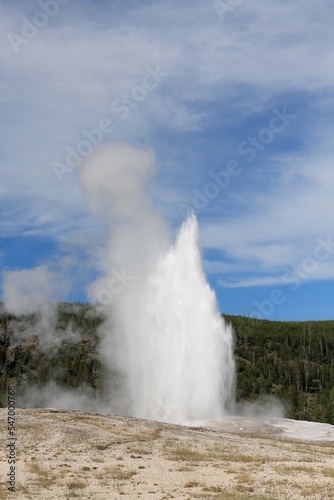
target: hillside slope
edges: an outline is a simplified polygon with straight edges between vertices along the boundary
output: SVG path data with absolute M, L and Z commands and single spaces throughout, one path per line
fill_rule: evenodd
M 290 322 L 276 322 L 237 316 L 224 316 L 225 320 L 232 324 L 235 337 L 235 352 L 237 371 L 236 400 L 254 401 L 259 395 L 268 394 L 276 396 L 284 403 L 288 418 L 334 423 L 334 321 Z M 23 405 L 42 407 L 51 403 L 41 397 L 28 401 L 24 396 L 28 387 L 36 389 L 34 393 L 43 394 L 42 388 L 51 381 L 61 388 L 70 388 L 106 399 L 120 381 L 120 374 L 115 370 L 107 371 L 99 356 L 99 328 L 104 320 L 90 304 L 59 304 L 56 319 L 51 331 L 47 332 L 50 345 L 42 345 L 39 330 L 40 319 L 37 314 L 18 318 L 1 312 L 0 320 L 0 406 L 6 406 L 6 392 L 8 382 L 16 380 L 18 401 Z

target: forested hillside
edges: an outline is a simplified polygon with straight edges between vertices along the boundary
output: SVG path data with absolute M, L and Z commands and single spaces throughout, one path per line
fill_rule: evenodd
M 31 386 L 43 387 L 47 382 L 53 381 L 62 387 L 78 388 L 83 385 L 89 386 L 98 391 L 103 391 L 103 368 L 96 350 L 98 340 L 97 329 L 104 319 L 97 315 L 93 307 L 87 304 L 65 304 L 58 304 L 57 320 L 53 330 L 49 335 L 50 345 L 40 346 L 39 336 L 33 332 L 39 330 L 40 318 L 38 314 L 18 317 L 2 313 L 0 317 L 0 396 L 1 406 L 5 405 L 7 382 L 15 378 L 19 396 L 23 394 L 26 387 Z
M 237 399 L 255 400 L 260 394 L 272 394 L 280 398 L 285 405 L 290 418 L 310 420 L 334 424 L 334 321 L 288 322 L 279 322 L 224 315 L 225 320 L 232 324 L 235 337 L 235 351 L 237 370 Z M 37 329 L 39 318 L 37 314 L 18 318 L 1 312 L 0 317 L 0 402 L 2 407 L 6 405 L 7 384 L 15 379 L 19 395 L 24 393 L 27 387 L 43 387 L 48 382 L 53 381 L 62 387 L 78 388 L 84 386 L 99 394 L 103 394 L 106 369 L 102 364 L 97 352 L 98 340 L 98 326 L 103 322 L 103 318 L 97 314 L 93 307 L 87 304 L 59 304 L 57 320 L 52 333 L 53 339 L 60 339 L 49 346 L 41 346 L 38 335 L 34 334 L 34 328 Z M 112 376 L 117 378 L 116 371 Z
M 334 424 L 334 321 L 286 322 L 259 320 L 245 317 L 224 315 L 226 321 L 232 324 L 235 336 L 235 349 L 237 368 L 237 399 L 254 400 L 259 394 L 272 394 L 278 396 L 286 405 L 287 415 L 291 418 L 324 422 Z

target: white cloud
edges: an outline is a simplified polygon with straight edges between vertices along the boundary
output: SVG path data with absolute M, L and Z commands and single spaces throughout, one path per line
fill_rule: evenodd
M 251 211 L 246 214 L 236 208 L 236 217 L 223 219 L 215 212 L 216 219 L 206 223 L 202 230 L 205 246 L 219 250 L 234 259 L 234 272 L 262 269 L 279 271 L 302 257 L 318 235 L 326 236 L 330 231 L 333 189 L 331 126 L 323 117 L 330 105 L 334 79 L 332 59 L 334 36 L 332 25 L 334 5 L 329 1 L 294 0 L 290 2 L 257 0 L 242 3 L 221 22 L 212 2 L 136 2 L 128 8 L 112 4 L 101 11 L 92 4 L 84 7 L 74 2 L 61 9 L 61 13 L 15 54 L 6 38 L 0 46 L 0 62 L 3 73 L 0 96 L 2 106 L 1 133 L 2 197 L 6 219 L 1 233 L 6 235 L 35 231 L 65 240 L 75 231 L 93 231 L 94 226 L 87 215 L 86 204 L 74 174 L 68 174 L 60 185 L 51 167 L 53 161 L 64 162 L 66 146 L 75 147 L 82 138 L 82 129 L 96 127 L 101 118 L 108 117 L 115 121 L 115 131 L 110 138 L 135 143 L 141 137 L 154 149 L 157 135 L 170 142 L 163 151 L 174 150 L 173 134 L 183 134 L 190 152 L 199 132 L 227 131 L 229 126 L 225 113 L 239 121 L 253 113 L 264 111 L 270 102 L 292 92 L 313 96 L 317 119 L 303 124 L 303 130 L 294 134 L 301 139 L 298 153 L 272 158 L 279 170 L 276 183 L 265 192 L 244 186 L 241 176 L 231 200 L 241 199 Z M 142 82 L 147 65 L 158 66 L 169 75 L 123 123 L 110 111 L 110 103 Z M 4 3 L 0 8 L 0 26 L 5 35 L 10 31 L 20 32 L 22 15 L 31 16 L 34 12 L 31 5 Z M 184 175 L 182 162 L 174 166 L 175 184 L 181 193 L 185 183 L 191 184 L 192 177 Z M 160 176 L 168 175 L 170 156 L 161 161 Z M 192 172 L 194 177 L 208 165 L 194 163 Z M 174 200 L 174 195 L 164 193 L 164 199 Z M 308 144 L 303 144 L 303 134 L 307 134 Z M 319 154 L 319 144 L 327 146 Z
M 332 218 L 334 207 L 333 193 L 334 179 L 332 168 L 332 153 L 328 150 L 319 154 L 315 153 L 309 158 L 281 157 L 281 163 L 284 167 L 288 162 L 290 168 L 282 174 L 274 191 L 258 198 L 256 191 L 251 194 L 251 212 L 242 214 L 226 222 L 206 223 L 201 230 L 204 245 L 212 249 L 220 250 L 234 262 L 232 269 L 226 271 L 234 274 L 233 286 L 250 286 L 267 285 L 279 282 L 281 275 L 287 272 L 293 265 L 297 265 L 305 258 L 312 255 L 319 236 L 325 239 L 334 237 Z M 312 279 L 332 279 L 334 275 L 334 262 L 330 262 L 319 267 L 318 271 L 312 275 Z M 251 277 L 245 280 L 242 274 L 247 267 Z M 228 282 L 221 279 L 221 284 L 228 287 Z M 260 275 L 268 272 L 266 276 Z

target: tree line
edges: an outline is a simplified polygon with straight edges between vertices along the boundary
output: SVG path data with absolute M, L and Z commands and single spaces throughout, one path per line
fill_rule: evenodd
M 235 349 L 237 373 L 237 400 L 245 399 L 251 401 L 264 394 L 276 395 L 284 404 L 289 418 L 322 422 L 334 424 L 334 321 L 271 321 L 245 317 L 224 315 L 225 320 L 232 324 L 235 340 Z
M 283 402 L 289 418 L 325 422 L 334 424 L 334 321 L 271 321 L 239 316 L 223 315 L 225 321 L 232 325 L 234 334 L 236 369 L 236 400 L 255 401 L 260 395 L 267 394 L 276 396 Z M 105 321 L 92 305 L 80 303 L 73 304 L 61 303 L 58 307 L 57 321 L 52 335 L 61 339 L 56 347 L 41 348 L 38 336 L 33 333 L 39 319 L 38 314 L 16 317 L 0 310 L 0 406 L 6 406 L 7 386 L 15 379 L 18 396 L 23 395 L 28 386 L 41 387 L 51 381 L 56 382 L 60 387 L 71 388 L 89 387 L 98 394 L 105 392 L 107 370 L 98 354 L 99 326 Z M 68 340 L 60 334 L 69 329 L 78 334 L 75 342 Z M 108 377 L 115 377 L 110 386 L 117 386 L 120 375 L 114 370 Z M 31 333 L 28 338 L 24 333 L 27 328 Z

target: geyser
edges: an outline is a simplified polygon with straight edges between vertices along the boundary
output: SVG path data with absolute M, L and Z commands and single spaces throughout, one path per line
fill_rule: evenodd
M 199 239 L 198 223 L 194 215 L 190 215 L 187 221 L 182 225 L 175 243 L 166 254 L 160 258 L 155 272 L 148 276 L 146 292 L 141 299 L 141 318 L 135 333 L 137 342 L 129 341 L 130 369 L 128 375 L 135 416 L 175 422 L 180 422 L 192 419 L 217 418 L 224 414 L 233 398 L 234 367 L 231 331 L 224 323 L 219 313 L 214 292 L 210 288 L 203 273 Z
M 208 284 L 203 271 L 198 224 L 192 213 L 183 224 L 173 245 L 166 223 L 154 208 L 146 194 L 146 184 L 155 167 L 154 154 L 150 151 L 143 151 L 123 144 L 115 143 L 103 149 L 84 165 L 80 173 L 82 183 L 90 194 L 94 212 L 97 207 L 110 219 L 111 235 L 108 246 L 100 263 L 104 276 L 90 287 L 91 296 L 97 298 L 102 290 L 107 289 L 117 270 L 131 275 L 131 280 L 114 294 L 112 302 L 104 306 L 104 311 L 108 318 L 105 328 L 101 351 L 110 367 L 117 367 L 124 374 L 121 398 L 115 407 L 118 411 L 139 417 L 179 423 L 186 421 L 222 417 L 227 413 L 234 401 L 234 367 L 232 331 L 220 315 L 215 295 Z

